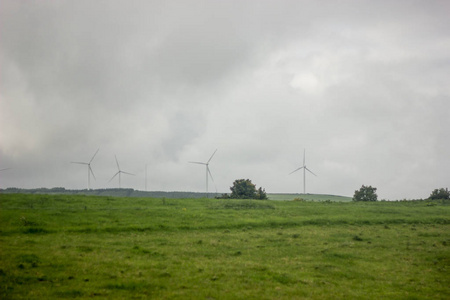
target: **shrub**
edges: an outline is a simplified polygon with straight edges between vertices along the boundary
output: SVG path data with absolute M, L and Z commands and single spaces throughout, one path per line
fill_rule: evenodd
M 265 189 L 262 189 L 261 187 L 257 190 L 255 199 L 263 200 L 267 199 L 267 195 L 265 191 Z
M 359 189 L 361 190 L 356 190 L 354 195 L 353 197 L 353 201 L 377 201 L 377 197 L 376 190 L 378 189 L 371 186 L 367 186 L 361 185 L 363 186 Z
M 443 188 L 439 189 L 436 189 L 430 194 L 429 199 L 435 200 L 438 199 L 450 199 L 450 191 L 447 189 L 449 188 Z
M 230 187 L 231 192 L 230 198 L 235 199 L 267 199 L 267 196 L 265 190 L 260 187 L 257 191 L 256 186 L 248 179 L 237 179 L 239 180 L 235 180 L 232 187 Z
M 230 196 L 227 194 L 225 193 L 220 196 L 217 196 L 214 198 L 219 199 L 230 199 Z
M 307 201 L 306 200 L 302 198 L 298 197 L 296 198 L 295 198 L 291 201 L 303 202 Z

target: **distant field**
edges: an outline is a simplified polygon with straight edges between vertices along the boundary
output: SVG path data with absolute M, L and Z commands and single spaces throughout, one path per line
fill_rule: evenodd
M 73 195 L 42 195 L 0 194 L 0 299 L 306 299 L 450 299 L 450 201 L 379 202 L 371 203 L 195 199 L 128 198 Z
M 62 188 L 53 188 L 49 189 L 45 188 L 33 189 L 27 189 L 7 188 L 9 189 L 0 190 L 0 193 L 9 194 L 33 194 L 37 195 L 41 194 L 52 195 L 76 195 L 99 196 L 128 197 L 141 197 L 177 199 L 184 198 L 207 198 L 207 193 L 175 191 L 171 192 L 159 191 L 142 191 L 131 189 L 105 189 L 83 190 L 69 190 Z M 299 198 L 309 201 L 328 201 L 345 202 L 352 201 L 351 197 L 331 195 L 313 194 L 297 194 L 277 193 L 268 194 L 269 200 L 292 200 Z M 221 195 L 221 193 L 210 193 L 208 198 L 214 198 Z
M 268 198 L 271 200 L 287 200 L 302 199 L 308 201 L 325 201 L 330 200 L 328 201 L 343 202 L 348 202 L 352 201 L 352 197 L 340 196 L 333 195 L 313 194 L 287 194 L 282 193 L 278 194 L 268 194 Z

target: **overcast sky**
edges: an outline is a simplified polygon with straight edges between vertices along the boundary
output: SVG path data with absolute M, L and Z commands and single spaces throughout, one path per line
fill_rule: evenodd
M 364 184 L 376 187 L 380 199 L 411 199 L 428 197 L 433 189 L 450 186 L 450 1 L 124 1 L 31 1 L 1 0 L 0 6 L 0 169 L 11 168 L 0 173 L 0 187 L 38 188 L 43 187 L 87 188 L 87 167 L 69 163 L 75 161 L 88 162 L 100 148 L 91 165 L 97 180 L 91 179 L 92 188 L 113 188 L 119 185 L 118 178 L 108 182 L 117 171 L 115 154 L 123 171 L 136 174 L 132 176 L 122 175 L 122 187 L 144 190 L 146 164 L 148 190 L 205 192 L 205 167 L 188 161 L 206 161 L 218 149 L 209 166 L 215 182 L 210 182 L 210 191 L 227 192 L 235 179 L 247 178 L 270 193 L 303 193 L 303 172 L 289 173 L 303 165 L 303 152 L 306 148 L 306 166 L 318 176 L 307 174 L 306 192 L 350 196 Z

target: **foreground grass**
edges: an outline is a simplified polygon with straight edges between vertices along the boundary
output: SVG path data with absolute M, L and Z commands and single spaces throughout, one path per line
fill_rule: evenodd
M 149 298 L 176 299 L 292 299 L 301 298 L 324 299 L 348 298 L 375 299 L 448 299 L 450 295 L 450 225 L 450 202 L 430 202 L 326 203 L 195 199 L 177 200 L 74 196 L 0 195 L 1 212 L 0 259 L 0 299 L 51 299 L 78 298 L 119 299 L 126 298 L 145 299 Z

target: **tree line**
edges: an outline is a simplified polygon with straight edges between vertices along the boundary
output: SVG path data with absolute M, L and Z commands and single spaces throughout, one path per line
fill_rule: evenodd
M 356 190 L 353 197 L 353 201 L 377 201 L 378 196 L 376 192 L 377 188 L 370 186 L 361 185 L 363 186 L 358 190 Z M 439 188 L 441 189 L 437 189 L 433 190 L 428 199 L 435 200 L 439 200 L 444 199 L 442 200 L 450 199 L 450 191 L 446 188 Z

